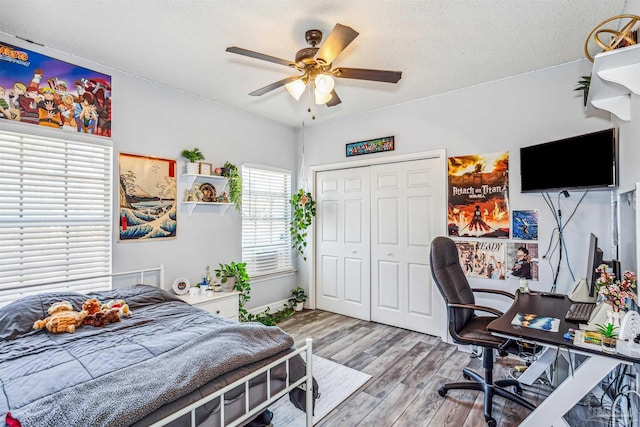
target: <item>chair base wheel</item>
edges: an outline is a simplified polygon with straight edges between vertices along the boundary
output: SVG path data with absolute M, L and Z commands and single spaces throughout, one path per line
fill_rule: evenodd
M 441 397 L 445 397 L 447 393 L 446 387 L 442 386 L 438 388 L 438 393 Z
M 496 427 L 497 425 L 497 423 L 495 419 L 491 417 L 486 417 L 485 415 L 485 419 L 488 427 Z
M 463 377 L 464 379 L 469 381 L 470 379 L 471 381 L 471 377 L 465 373 L 463 373 Z

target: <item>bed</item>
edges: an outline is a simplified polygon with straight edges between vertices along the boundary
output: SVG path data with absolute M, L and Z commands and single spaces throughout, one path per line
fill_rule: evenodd
M 192 426 L 231 427 L 244 424 L 263 412 L 274 401 L 287 394 L 295 405 L 306 410 L 306 424 L 311 427 L 313 402 L 311 366 L 311 340 L 303 348 L 294 348 L 292 338 L 277 327 L 268 327 L 255 323 L 237 323 L 208 313 L 187 304 L 175 296 L 155 286 L 140 284 L 112 290 L 83 294 L 68 292 L 50 292 L 25 297 L 0 309 L 0 417 L 10 426 L 16 419 L 22 427 L 62 425 L 69 426 Z M 44 330 L 33 330 L 33 321 L 46 317 L 46 310 L 54 302 L 67 299 L 77 311 L 87 299 L 94 297 L 101 301 L 125 299 L 133 316 L 99 327 L 84 324 L 73 333 L 52 334 Z

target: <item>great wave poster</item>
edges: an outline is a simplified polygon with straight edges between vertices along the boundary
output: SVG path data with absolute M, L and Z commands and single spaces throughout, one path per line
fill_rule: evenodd
M 166 239 L 172 239 L 176 237 L 177 222 L 176 217 L 176 160 L 120 153 L 119 155 L 120 201 L 120 241 L 136 241 Z
M 510 229 L 510 221 L 508 195 L 508 152 L 481 154 L 453 157 L 448 158 L 448 236 L 508 238 Z

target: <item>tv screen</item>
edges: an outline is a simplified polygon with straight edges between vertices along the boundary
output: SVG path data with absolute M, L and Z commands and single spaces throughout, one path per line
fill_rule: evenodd
M 594 189 L 615 187 L 617 183 L 617 142 L 615 128 L 521 148 L 520 157 L 521 192 L 529 192 L 558 191 L 574 189 Z

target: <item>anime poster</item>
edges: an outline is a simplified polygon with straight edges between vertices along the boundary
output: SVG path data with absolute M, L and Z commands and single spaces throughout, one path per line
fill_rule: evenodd
M 512 238 L 522 240 L 538 240 L 538 210 L 514 210 L 512 213 Z
M 462 241 L 455 241 L 459 255 L 459 261 L 466 277 L 475 277 L 488 279 L 501 280 L 505 280 L 505 242 Z
M 508 152 L 452 157 L 448 158 L 448 236 L 508 238 L 510 231 L 510 224 L 508 198 Z
M 134 241 L 168 239 L 176 238 L 177 221 L 176 216 L 177 209 L 176 202 L 176 160 L 165 159 L 120 153 L 119 158 L 120 196 L 120 231 L 119 235 L 120 241 Z
M 507 245 L 507 279 L 517 279 L 524 278 L 536 281 L 538 281 L 539 276 L 538 249 L 538 243 L 531 243 L 509 242 Z
M 0 120 L 11 120 L 29 124 L 107 137 L 111 137 L 111 80 L 109 76 L 62 61 L 25 49 L 16 47 L 0 41 Z

